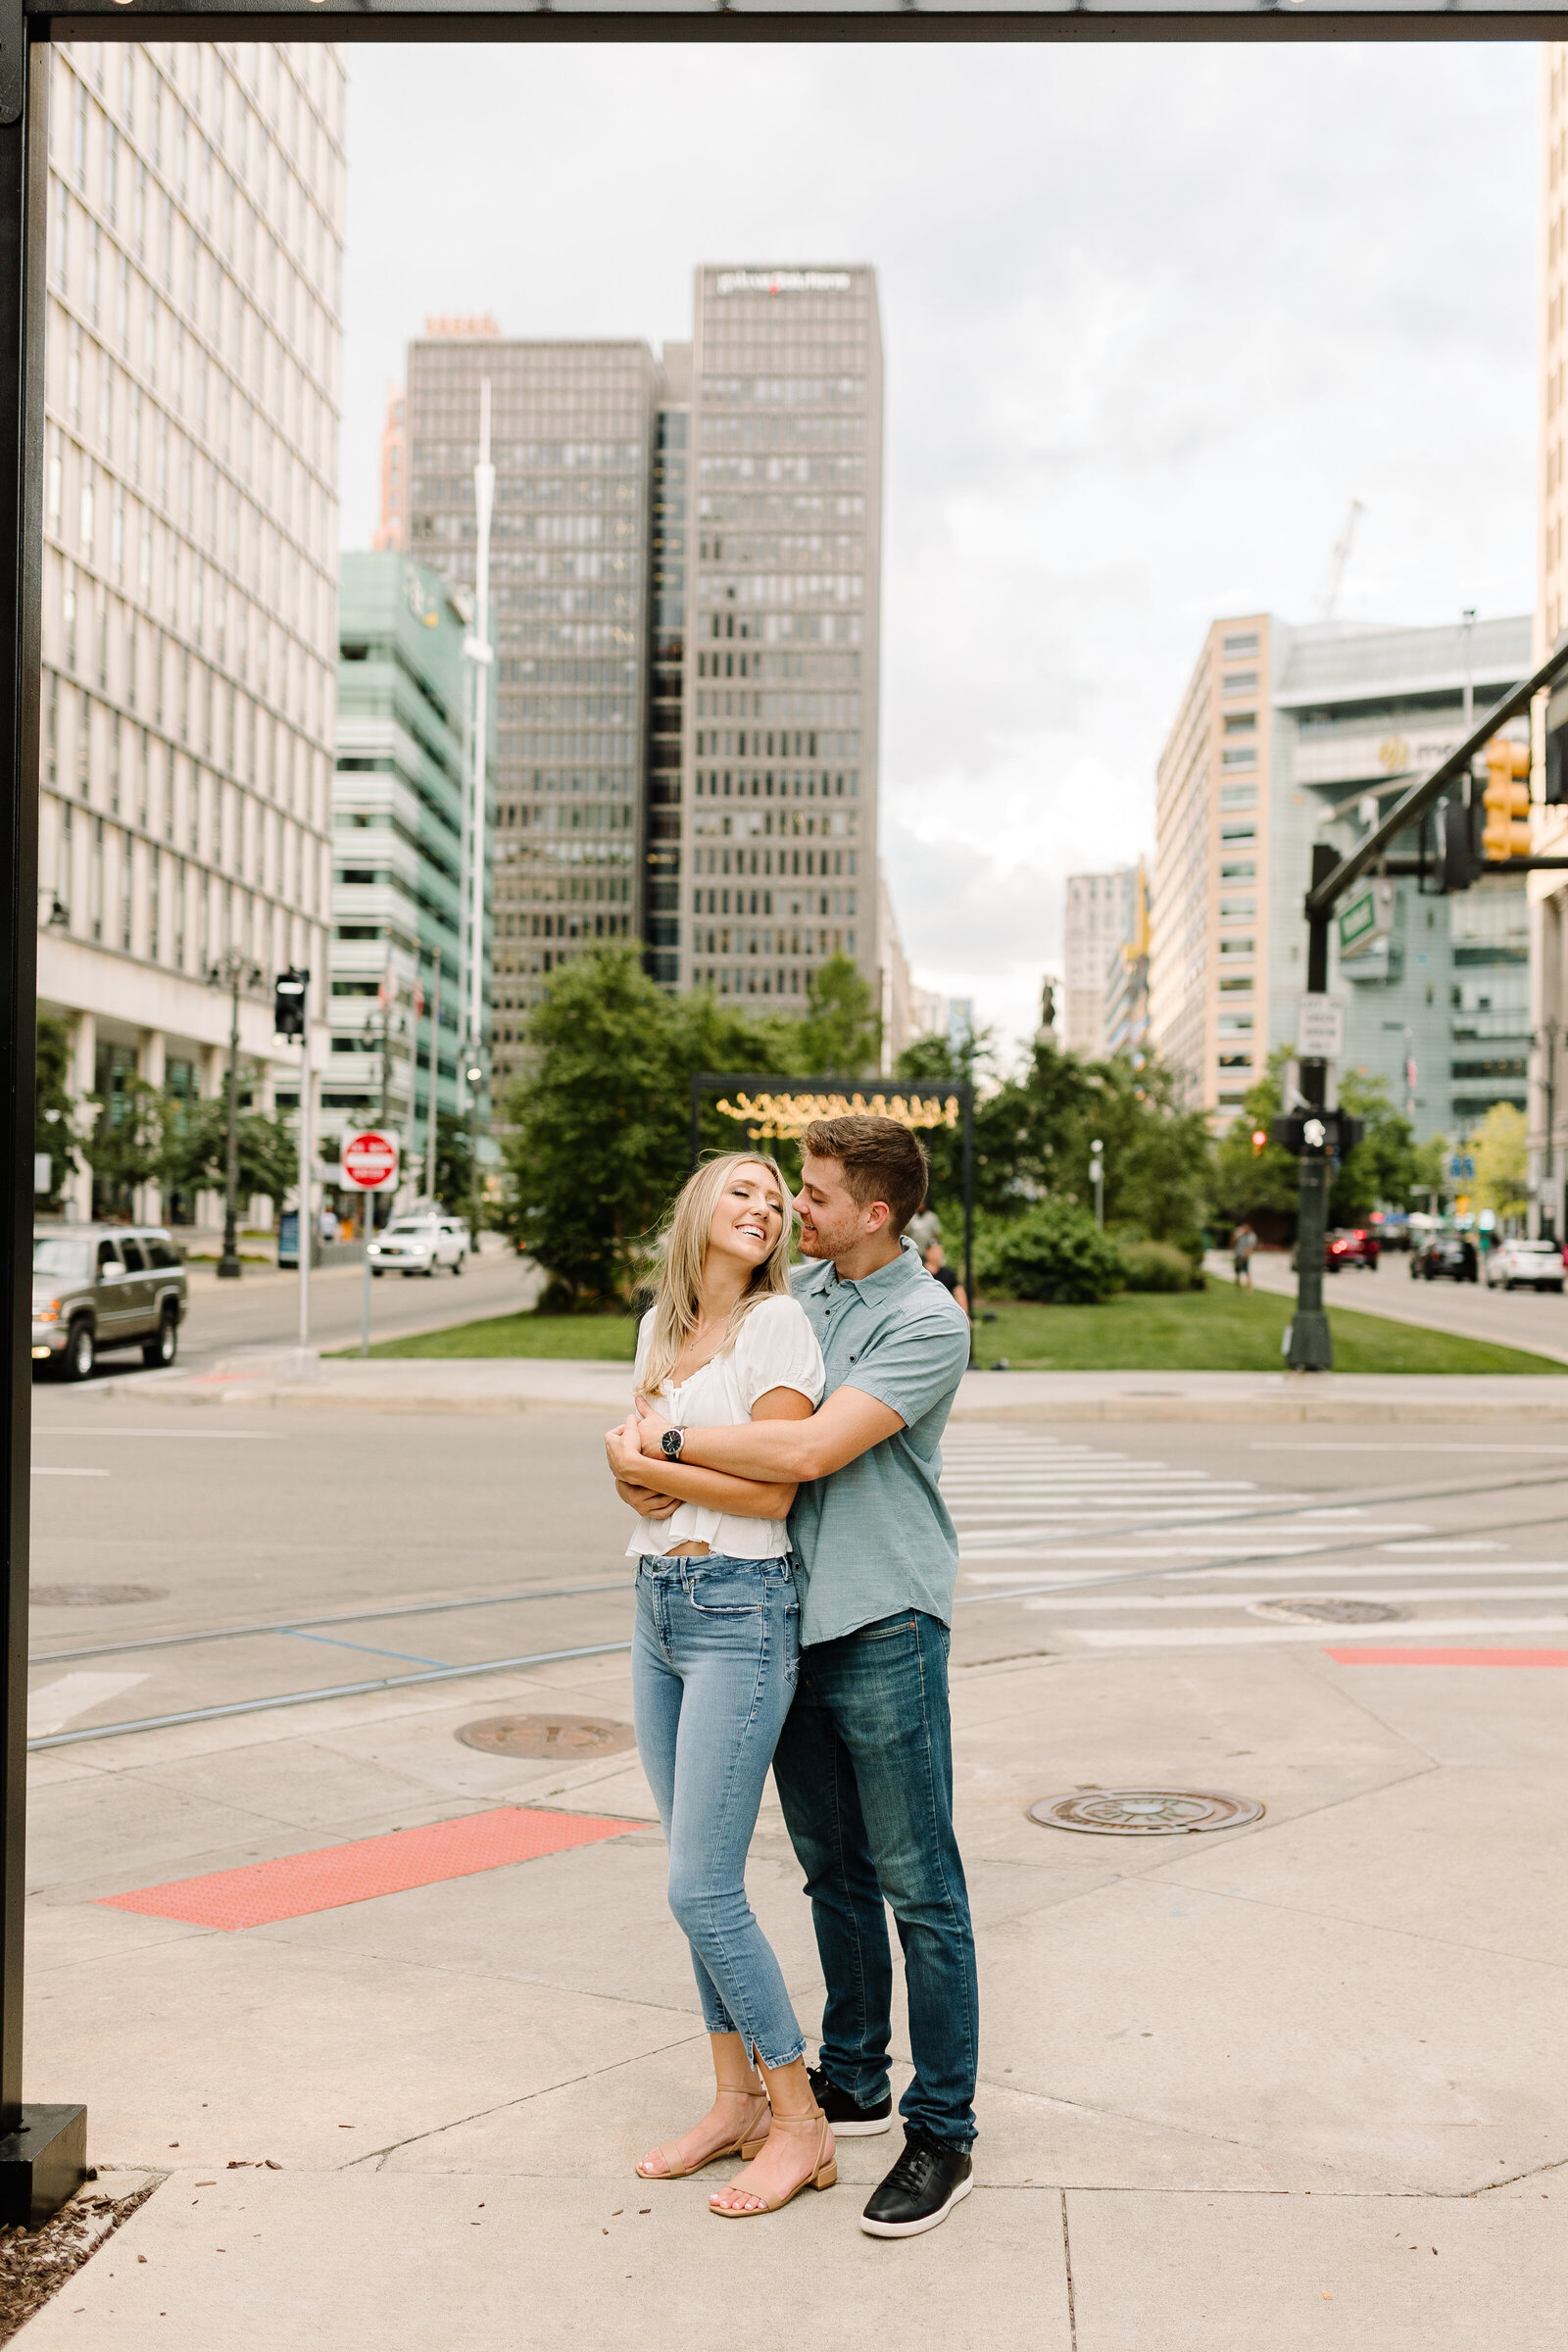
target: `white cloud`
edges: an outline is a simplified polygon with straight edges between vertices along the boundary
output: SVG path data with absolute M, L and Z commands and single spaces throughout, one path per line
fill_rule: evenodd
M 345 540 L 365 545 L 373 521 L 381 399 L 426 311 L 493 310 L 508 333 L 685 337 L 698 260 L 867 258 L 879 267 L 888 370 L 883 844 L 916 977 L 976 999 L 981 1015 L 1016 1032 L 1032 1025 L 1040 970 L 1059 955 L 1064 874 L 1131 858 L 1151 840 L 1153 761 L 1201 632 L 1214 612 L 1265 608 L 1310 619 L 1350 497 L 1367 505 L 1340 610 L 1413 622 L 1528 610 L 1533 594 L 1537 55 L 1530 47 L 1396 44 L 1374 47 L 670 47 L 352 49 L 345 416 Z

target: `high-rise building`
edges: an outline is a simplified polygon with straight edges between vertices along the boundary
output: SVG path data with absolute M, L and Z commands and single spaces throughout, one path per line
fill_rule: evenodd
M 449 582 L 425 566 L 390 551 L 342 559 L 331 964 L 330 1059 L 320 1094 L 322 1130 L 329 1135 L 352 1123 L 389 1123 L 402 1134 L 411 1163 L 426 1151 L 432 1094 L 442 1116 L 466 1116 L 470 1100 L 460 1069 L 465 1035 L 463 973 L 463 840 L 467 790 L 465 736 L 465 643 L 472 615 Z
M 371 542 L 376 552 L 403 551 L 407 542 L 408 448 L 406 422 L 406 396 L 402 387 L 389 388 L 380 458 L 380 524 Z
M 496 780 L 495 1070 L 500 1082 L 518 1070 L 526 1011 L 555 966 L 606 939 L 642 938 L 656 981 L 802 1004 L 814 973 L 835 954 L 857 960 L 880 1002 L 876 864 L 880 597 L 881 352 L 874 272 L 868 269 L 699 269 L 694 340 L 654 354 L 643 342 L 545 343 L 504 340 L 490 318 L 434 320 L 410 350 L 406 412 L 410 550 L 460 584 L 472 581 L 473 475 L 480 381 L 492 382 L 497 483 L 492 572 L 501 716 Z
M 493 909 L 492 1091 L 498 1102 L 520 1065 L 523 1018 L 546 974 L 585 945 L 638 935 L 637 862 L 642 830 L 649 622 L 650 480 L 657 366 L 643 342 L 523 342 L 505 339 L 487 318 L 437 320 L 408 351 L 409 551 L 465 589 L 474 585 L 474 480 L 481 382 L 491 384 L 495 497 L 491 566 L 497 753 L 491 775 Z
M 1145 865 L 1140 859 L 1134 874 L 1130 935 L 1111 950 L 1102 985 L 1102 1054 L 1121 1054 L 1137 1059 L 1146 1054 L 1150 1029 L 1149 977 L 1151 927 L 1150 897 Z
M 680 980 L 729 994 L 802 1001 L 815 971 L 834 954 L 850 956 L 875 986 L 879 710 L 882 366 L 875 275 L 870 268 L 700 268 L 693 368 L 694 482 L 687 586 L 687 669 Z
M 911 981 L 886 875 L 878 863 L 878 934 L 877 956 L 881 987 L 879 1010 L 881 1023 L 881 1068 L 884 1075 L 892 1075 L 896 1061 L 914 1034 L 911 1023 Z
M 51 62 L 43 569 L 39 992 L 41 1008 L 73 1025 L 73 1086 L 114 1119 L 132 1076 L 180 1099 L 216 1093 L 223 1082 L 229 1003 L 210 975 L 227 953 L 265 976 L 240 997 L 245 1094 L 263 1107 L 297 1101 L 297 1054 L 272 1038 L 271 975 L 291 963 L 311 968 L 313 1007 L 324 1004 L 330 885 L 329 815 L 336 648 L 337 443 L 344 62 L 332 45 L 144 45 L 79 40 L 56 44 Z M 86 1214 L 92 1187 L 80 1179 L 70 1205 Z M 169 1209 L 149 1187 L 137 1205 L 147 1214 Z
M 1136 871 L 1130 866 L 1102 873 L 1070 876 L 1067 882 L 1064 938 L 1064 995 L 1063 1049 L 1095 1059 L 1104 1052 L 1104 984 L 1111 956 L 1133 936 L 1135 921 Z
M 1151 950 L 1151 1030 L 1160 1056 L 1186 1074 L 1190 1102 L 1228 1126 L 1276 1047 L 1294 1046 L 1305 971 L 1304 900 L 1314 840 L 1350 849 L 1398 796 L 1463 740 L 1467 700 L 1479 718 L 1529 671 L 1530 624 L 1526 618 L 1412 629 L 1378 624 L 1324 623 L 1298 629 L 1265 613 L 1212 624 L 1159 764 Z M 1417 877 L 1393 883 L 1392 924 L 1346 943 L 1331 932 L 1330 987 L 1348 1006 L 1345 1064 L 1381 1078 L 1421 1137 L 1465 1135 L 1498 1100 L 1524 1104 L 1529 1029 L 1525 878 L 1502 873 L 1449 898 L 1424 893 Z M 1414 833 L 1398 854 L 1420 850 Z

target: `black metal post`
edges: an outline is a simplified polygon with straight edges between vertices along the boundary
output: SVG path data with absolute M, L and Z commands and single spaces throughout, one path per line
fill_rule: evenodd
M 977 1306 L 973 1279 L 973 1177 L 972 1090 L 966 1090 L 962 1100 L 962 1165 L 964 1225 L 963 1248 L 964 1288 L 970 1326 L 970 1361 L 974 1355 L 974 1333 L 977 1326 Z
M 693 1076 L 690 1087 L 690 1158 L 692 1170 L 696 1170 L 701 1154 L 701 1095 L 704 1089 L 701 1077 Z
M 1544 1146 L 1543 1174 L 1547 1187 L 1545 1215 L 1541 1221 L 1548 1239 L 1556 1239 L 1557 1215 L 1553 1187 L 1554 1175 L 1555 1072 L 1555 1054 L 1559 1023 L 1549 1018 L 1544 1024 L 1546 1051 L 1546 1067 L 1544 1088 L 1545 1110 Z
M 1303 1147 L 1299 1160 L 1298 1240 L 1298 1301 L 1291 1328 L 1287 1361 L 1290 1369 L 1311 1371 L 1333 1368 L 1332 1343 L 1323 1301 L 1323 1292 L 1330 1156 L 1327 1143 L 1317 1148 Z M 1327 993 L 1330 911 L 1326 908 L 1308 915 L 1307 993 L 1316 995 Z M 1322 1111 L 1327 1099 L 1327 1062 L 1320 1058 L 1303 1058 L 1298 1062 L 1299 1086 L 1309 1114 Z M 1311 878 L 1313 891 L 1340 863 L 1333 847 L 1320 843 L 1313 845 Z
M 28 1319 L 22 1303 L 30 1296 L 37 902 L 38 715 L 40 667 L 44 310 L 48 49 L 26 47 L 21 7 L 0 7 L 0 641 L 12 649 L 0 671 L 0 789 L 6 839 L 0 987 L 0 1183 L 8 1188 L 0 1287 L 5 1436 L 0 1457 L 5 1538 L 3 1685 L 0 1693 L 0 2223 L 36 2227 L 74 2192 L 85 2174 L 85 2109 L 80 2106 L 24 2107 L 22 2099 L 31 1367 Z
M 218 1279 L 240 1279 L 242 1270 L 237 1245 L 238 1140 L 237 1135 L 238 1100 L 239 1007 L 240 966 L 238 959 L 231 956 L 228 974 L 231 997 L 231 1013 L 227 1090 L 227 1121 L 225 1162 L 225 1200 L 223 1245 L 217 1270 Z

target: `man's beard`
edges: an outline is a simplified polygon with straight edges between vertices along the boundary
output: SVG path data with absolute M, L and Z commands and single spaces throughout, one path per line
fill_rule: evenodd
M 803 1229 L 800 1239 L 800 1248 L 803 1255 L 811 1258 L 828 1258 L 832 1252 L 819 1233 L 814 1231 L 809 1235 Z

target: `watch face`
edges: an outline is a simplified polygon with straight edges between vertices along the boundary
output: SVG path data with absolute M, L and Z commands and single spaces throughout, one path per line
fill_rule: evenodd
M 679 1457 L 682 1440 L 681 1432 L 673 1429 L 664 1431 L 662 1442 L 663 1450 L 667 1458 L 675 1459 Z

